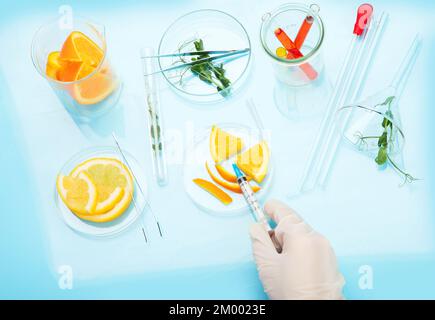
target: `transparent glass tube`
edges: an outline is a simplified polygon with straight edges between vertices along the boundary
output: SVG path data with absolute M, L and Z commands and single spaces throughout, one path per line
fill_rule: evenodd
M 388 14 L 383 13 L 377 22 L 372 21 L 373 26 L 369 30 L 369 32 L 360 53 L 362 57 L 360 65 L 356 66 L 354 71 L 355 75 L 350 83 L 353 85 L 346 89 L 338 107 L 348 105 L 357 100 L 360 94 L 361 88 L 366 77 L 374 53 L 378 47 L 385 25 L 388 19 Z M 322 165 L 317 172 L 317 181 L 320 186 L 324 186 L 341 140 L 341 136 L 335 126 L 335 122 L 333 122 L 333 126 L 329 132 L 325 145 L 327 147 L 324 151 L 320 160 L 320 164 Z M 345 119 L 342 119 L 345 123 L 349 121 L 349 114 L 345 114 Z
M 337 84 L 328 104 L 327 110 L 313 148 L 311 152 L 301 180 L 298 192 L 303 192 L 312 190 L 318 185 L 323 185 L 326 179 L 334 155 L 338 146 L 337 139 L 341 137 L 335 128 L 334 115 L 339 107 L 343 106 L 351 99 L 356 99 L 359 94 L 368 70 L 373 55 L 379 43 L 383 29 L 388 17 L 387 13 L 382 15 L 378 22 L 372 21 L 369 26 L 366 32 L 360 36 L 356 35 L 354 36 L 348 51 L 338 78 Z
M 154 49 L 149 47 L 141 49 L 141 56 L 144 76 L 146 99 L 147 105 L 149 137 L 150 137 L 151 152 L 153 156 L 153 172 L 158 184 L 162 186 L 166 185 L 168 181 L 167 167 L 166 162 L 164 139 L 164 133 L 162 119 L 162 115 L 160 109 L 160 100 L 158 84 L 156 77 L 158 75 L 154 73 L 157 69 L 156 65 L 157 63 L 155 58 L 143 58 L 145 57 L 154 56 Z
M 48 82 L 64 106 L 72 116 L 87 121 L 111 109 L 118 101 L 122 86 L 119 78 L 110 64 L 108 56 L 104 26 L 79 17 L 74 17 L 71 24 L 66 24 L 59 20 L 53 21 L 42 26 L 35 34 L 32 42 L 31 51 L 31 55 L 32 61 L 36 69 Z M 95 43 L 102 50 L 103 56 L 97 67 L 92 66 L 92 71 L 84 77 L 77 80 L 69 81 L 60 81 L 57 76 L 47 76 L 47 64 L 50 53 L 61 51 L 64 43 L 73 31 L 80 32 Z

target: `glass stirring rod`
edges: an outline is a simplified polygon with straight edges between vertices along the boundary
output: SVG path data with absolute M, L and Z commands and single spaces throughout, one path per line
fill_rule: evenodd
M 233 168 L 235 173 L 237 177 L 237 181 L 247 202 L 256 221 L 262 223 L 265 229 L 268 233 L 275 248 L 278 253 L 282 253 L 282 248 L 276 238 L 274 228 L 273 230 L 267 220 L 267 218 L 256 198 L 252 189 L 248 182 L 246 177 L 241 171 L 236 164 L 233 164 Z
M 145 204 L 149 209 L 158 228 L 159 233 L 161 237 L 163 237 L 162 230 L 159 222 L 155 214 L 146 198 L 145 194 L 136 176 L 122 150 L 122 149 L 114 132 L 112 132 L 112 136 L 119 153 L 122 158 L 124 163 L 130 171 L 137 186 L 144 200 Z M 145 241 L 148 242 L 148 240 L 145 232 L 146 228 L 145 223 L 143 223 L 142 226 L 142 231 L 145 238 Z M 134 195 L 132 195 L 133 202 L 136 209 L 139 213 L 143 213 L 138 211 L 140 210 L 139 209 L 135 199 Z
M 156 69 L 155 64 L 155 59 L 147 58 L 149 59 L 142 59 L 142 63 L 144 78 L 147 107 L 148 119 L 148 126 L 153 164 L 153 172 L 159 186 L 163 186 L 167 184 L 168 180 L 164 140 L 164 133 L 162 121 L 162 115 L 160 111 L 160 107 L 159 90 L 155 72 Z M 141 56 L 145 57 L 149 56 L 153 56 L 154 52 L 153 48 L 148 47 L 141 50 Z

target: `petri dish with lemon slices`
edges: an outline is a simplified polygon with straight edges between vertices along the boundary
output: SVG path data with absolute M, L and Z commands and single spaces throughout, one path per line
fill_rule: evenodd
M 259 201 L 266 196 L 270 188 L 273 175 L 271 155 L 268 143 L 262 139 L 261 134 L 256 130 L 247 126 L 233 123 L 221 123 L 202 130 L 187 149 L 185 159 L 183 177 L 184 188 L 191 199 L 202 211 L 215 215 L 228 216 L 249 213 L 249 208 L 241 192 L 231 165 L 235 162 L 245 173 Z
M 139 192 L 131 171 L 123 162 L 117 150 L 111 147 L 99 147 L 85 150 L 74 155 L 61 169 L 56 179 L 55 192 L 55 201 L 64 222 L 73 230 L 83 235 L 101 237 L 117 235 L 133 224 L 141 215 L 145 209 L 147 200 L 146 180 L 142 169 L 134 157 L 126 151 L 125 155 L 132 171 L 138 180 L 144 193 Z
M 42 26 L 36 33 L 32 41 L 31 54 L 33 63 L 38 72 L 46 79 L 67 110 L 74 117 L 84 121 L 89 121 L 103 114 L 112 108 L 118 101 L 122 86 L 121 82 L 109 61 L 104 26 L 79 17 L 75 17 L 71 24 L 63 25 L 57 20 Z

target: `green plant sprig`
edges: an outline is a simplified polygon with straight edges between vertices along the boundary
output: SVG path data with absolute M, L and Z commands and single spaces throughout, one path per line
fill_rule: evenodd
M 147 99 L 149 107 L 148 110 L 150 118 L 151 125 L 150 126 L 150 134 L 152 138 L 151 144 L 153 149 L 154 153 L 161 152 L 163 147 L 162 145 L 161 138 L 161 129 L 159 123 L 159 116 L 154 110 L 151 106 L 152 102 L 152 101 L 149 95 Z
M 221 93 L 225 98 L 229 93 L 229 87 L 231 86 L 231 82 L 225 75 L 226 71 L 223 66 L 223 63 L 219 64 L 215 64 L 211 61 L 207 61 L 203 62 L 201 60 L 211 57 L 209 54 L 203 53 L 205 54 L 198 54 L 198 57 L 193 57 L 190 62 L 197 62 L 185 69 L 181 74 L 179 82 L 181 84 L 184 76 L 189 69 L 193 73 L 201 80 L 208 84 L 216 86 L 217 91 Z M 204 45 L 202 39 L 197 39 L 192 41 L 186 42 L 181 46 L 178 51 L 181 52 L 181 50 L 193 42 L 196 51 L 204 51 Z M 181 58 L 181 62 L 185 63 L 190 61 L 185 60 Z
M 392 123 L 393 117 L 391 110 L 391 105 L 395 97 L 396 96 L 390 96 L 382 103 L 375 106 L 376 107 L 383 106 L 387 106 L 387 110 L 383 119 L 382 124 L 383 131 L 380 136 L 363 136 L 360 132 L 358 135 L 360 145 L 368 145 L 366 140 L 373 139 L 377 139 L 378 153 L 374 160 L 378 165 L 378 166 L 382 166 L 388 163 L 400 174 L 404 177 L 403 185 L 420 179 L 415 178 L 411 175 L 399 167 L 391 157 L 389 153 L 390 148 L 394 142 L 394 124 Z

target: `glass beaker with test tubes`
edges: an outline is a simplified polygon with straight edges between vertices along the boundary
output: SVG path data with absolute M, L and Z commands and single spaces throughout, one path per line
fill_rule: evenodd
M 286 116 L 290 118 L 296 118 L 302 116 L 310 116 L 319 112 L 323 101 L 328 96 L 329 85 L 324 75 L 324 65 L 321 52 L 324 36 L 324 28 L 322 20 L 318 14 L 320 8 L 316 5 L 307 6 L 303 4 L 290 3 L 281 6 L 274 10 L 263 15 L 260 35 L 263 49 L 270 59 L 276 79 L 274 94 L 275 102 L 279 110 Z
M 109 110 L 117 103 L 121 89 L 121 81 L 110 64 L 108 56 L 104 26 L 94 23 L 82 18 L 74 17 L 70 23 L 65 23 L 59 19 L 53 21 L 41 27 L 36 33 L 32 41 L 31 52 L 32 61 L 37 70 L 48 82 L 64 106 L 72 116 L 83 121 L 89 121 Z

